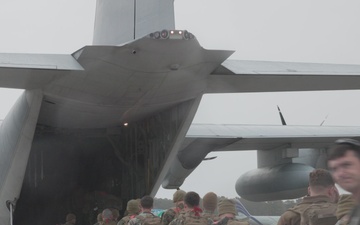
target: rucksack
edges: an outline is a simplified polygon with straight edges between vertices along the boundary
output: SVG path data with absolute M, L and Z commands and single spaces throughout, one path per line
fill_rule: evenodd
M 295 224 L 301 224 L 301 216 L 303 213 L 312 203 L 308 202 L 302 202 L 298 204 L 291 208 L 287 209 L 287 211 L 290 211 L 296 214 L 296 218 L 297 219 L 293 218 L 292 219 Z
M 314 203 L 308 206 L 301 216 L 301 225 L 335 225 L 337 221 L 336 212 L 337 208 L 337 204 L 329 202 L 321 203 Z
M 173 207 L 167 210 L 172 211 L 175 213 L 174 219 L 178 217 L 181 210 L 179 207 Z
M 130 216 L 126 216 L 121 219 L 118 223 L 118 224 L 122 224 L 127 225 L 129 221 L 137 216 L 138 215 L 128 215 Z
M 161 218 L 151 213 L 142 213 L 139 215 L 135 217 L 140 220 L 140 223 L 137 224 L 141 225 L 160 225 L 161 223 Z
M 184 216 L 182 225 L 205 225 L 212 224 L 212 222 L 211 219 L 208 219 L 204 217 L 200 216 L 186 215 L 188 216 Z M 211 222 L 209 222 L 210 220 Z
M 238 221 L 240 220 L 236 220 L 233 218 L 225 217 L 213 223 L 213 225 L 249 225 L 249 222 L 244 220 Z

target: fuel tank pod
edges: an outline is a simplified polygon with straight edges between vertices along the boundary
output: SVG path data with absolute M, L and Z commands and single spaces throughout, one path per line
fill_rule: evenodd
M 308 186 L 309 174 L 314 168 L 305 164 L 295 163 L 288 163 L 269 167 L 265 167 L 252 170 L 240 176 L 235 185 L 236 192 L 244 199 L 257 202 L 262 201 L 268 201 L 299 198 L 306 195 Z

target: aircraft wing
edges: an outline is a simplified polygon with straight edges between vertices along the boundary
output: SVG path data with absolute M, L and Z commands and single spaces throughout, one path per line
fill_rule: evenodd
M 83 68 L 72 55 L 50 54 L 31 54 L 9 53 L 0 53 L 0 79 L 1 87 L 10 88 L 29 89 L 42 88 L 46 84 L 55 78 L 71 71 L 81 71 Z
M 298 91 L 321 90 L 332 90 L 359 89 L 357 82 L 360 71 L 360 65 L 329 64 L 313 63 L 274 62 L 268 61 L 229 60 L 225 60 L 209 77 L 208 82 L 208 87 L 205 93 L 225 93 L 248 92 L 286 91 Z
M 168 189 L 179 187 L 185 179 L 204 159 L 209 152 L 214 151 L 260 150 L 265 156 L 261 160 L 258 153 L 258 167 L 268 166 L 291 162 L 292 158 L 299 157 L 299 149 L 326 149 L 330 147 L 336 139 L 348 137 L 355 138 L 360 137 L 360 127 L 330 126 L 294 126 L 272 125 L 251 125 L 229 124 L 191 124 L 180 151 L 178 152 L 175 160 L 164 179 L 163 187 Z M 300 162 L 306 159 L 308 164 L 315 164 L 317 160 L 310 151 L 304 151 L 306 156 L 302 155 L 303 159 L 298 159 L 293 162 Z
M 336 126 L 293 126 L 289 125 L 285 126 L 279 125 L 250 125 L 228 124 L 192 124 L 186 136 L 187 140 L 192 142 L 196 140 L 207 139 L 216 141 L 220 139 L 231 139 L 235 140 L 232 144 L 211 150 L 221 151 L 238 150 L 272 150 L 284 146 L 289 146 L 299 148 L 323 148 L 328 147 L 333 144 L 336 139 L 344 137 L 360 137 L 360 127 Z

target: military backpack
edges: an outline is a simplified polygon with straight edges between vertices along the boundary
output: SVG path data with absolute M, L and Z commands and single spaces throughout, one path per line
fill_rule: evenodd
M 196 216 L 188 215 L 183 218 L 183 222 L 182 225 L 205 225 L 212 224 L 212 220 L 201 216 Z
M 160 225 L 161 223 L 161 218 L 151 213 L 142 213 L 135 217 L 140 221 L 138 224 L 135 225 Z
M 325 202 L 327 203 L 314 203 L 308 206 L 301 216 L 301 225 L 335 225 L 337 221 L 336 212 L 337 208 L 337 204 L 329 202 Z

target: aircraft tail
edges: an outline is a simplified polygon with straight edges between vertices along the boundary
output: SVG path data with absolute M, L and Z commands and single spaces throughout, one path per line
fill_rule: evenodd
M 97 0 L 94 30 L 93 45 L 119 45 L 145 36 L 154 31 L 160 31 L 164 29 L 175 29 L 174 12 L 174 0 L 125 0 Z

